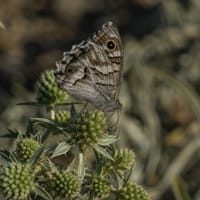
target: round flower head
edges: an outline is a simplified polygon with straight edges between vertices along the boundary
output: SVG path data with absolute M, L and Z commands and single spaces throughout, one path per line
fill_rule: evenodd
M 150 196 L 149 195 L 141 186 L 134 183 L 128 183 L 122 187 L 118 192 L 118 200 L 151 200 Z
M 50 186 L 52 193 L 53 196 L 62 198 L 71 200 L 72 199 L 78 196 L 80 191 L 80 182 L 77 176 L 75 175 L 71 172 L 62 171 L 58 171 L 54 173 L 53 173 L 50 180 Z
M 92 190 L 94 194 L 94 196 L 99 198 L 100 199 L 104 199 L 108 197 L 109 197 L 111 190 L 111 186 L 109 182 L 102 177 L 94 177 L 93 179 L 93 183 Z
M 106 135 L 107 131 L 106 126 L 106 120 L 103 112 L 101 111 L 96 111 L 94 112 L 83 112 L 78 114 L 77 116 L 73 117 L 69 120 L 68 127 L 68 134 L 66 135 L 68 138 L 68 143 L 73 144 L 82 146 L 86 145 L 84 146 L 92 145 L 97 143 L 99 139 Z
M 18 163 L 13 163 L 9 166 L 4 168 L 3 174 L 2 177 L 2 185 L 4 195 L 5 193 L 6 198 L 14 200 L 22 200 L 27 199 L 29 195 L 34 189 L 34 174 L 31 167 L 29 165 L 25 165 Z
M 17 155 L 21 161 L 26 161 L 30 159 L 33 155 L 41 146 L 36 140 L 30 138 L 26 138 L 21 140 L 17 143 Z
M 105 169 L 108 173 L 113 172 L 117 172 L 122 175 L 123 174 L 132 168 L 135 162 L 135 156 L 134 152 L 128 149 L 119 149 L 121 150 L 116 150 L 113 156 L 113 160 L 106 161 Z

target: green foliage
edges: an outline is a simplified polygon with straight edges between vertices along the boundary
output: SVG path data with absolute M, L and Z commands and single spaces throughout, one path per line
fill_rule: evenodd
M 127 149 L 117 149 L 114 144 L 118 139 L 118 137 L 110 134 L 105 113 L 98 110 L 93 111 L 88 109 L 81 105 L 75 107 L 73 103 L 68 103 L 67 109 L 63 106 L 58 108 L 58 104 L 63 102 L 67 95 L 62 91 L 57 88 L 53 74 L 50 70 L 43 73 L 40 79 L 37 83 L 37 89 L 36 87 L 38 105 L 42 104 L 46 106 L 48 113 L 46 117 L 38 118 L 30 118 L 25 133 L 15 130 L 10 130 L 2 137 L 9 137 L 16 141 L 16 148 L 12 151 L 0 150 L 1 166 L 2 175 L 0 184 L 2 192 L 5 196 L 5 199 L 22 200 L 37 200 L 41 199 L 50 200 L 54 199 L 58 200 L 67 199 L 71 200 L 78 199 L 117 199 L 139 199 L 143 200 L 150 199 L 142 188 L 133 183 L 129 183 L 128 178 L 131 172 L 135 162 L 135 154 L 131 151 Z M 31 103 L 26 105 L 35 105 Z M 55 141 L 53 137 L 57 137 Z

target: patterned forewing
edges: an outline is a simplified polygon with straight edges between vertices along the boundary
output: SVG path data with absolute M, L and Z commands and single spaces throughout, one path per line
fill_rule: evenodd
M 94 84 L 90 78 L 90 74 L 87 67 L 85 67 L 89 65 L 86 58 L 86 54 L 82 54 L 79 58 L 80 59 L 73 59 L 70 63 L 65 66 L 65 70 L 63 74 L 64 75 L 58 74 L 57 75 L 57 82 L 60 88 L 64 89 L 65 90 L 70 94 L 80 99 L 83 99 L 97 106 L 100 106 L 98 102 L 95 102 L 98 98 L 100 102 L 103 99 L 99 99 L 102 95 L 95 89 Z M 63 60 L 59 65 L 64 64 Z

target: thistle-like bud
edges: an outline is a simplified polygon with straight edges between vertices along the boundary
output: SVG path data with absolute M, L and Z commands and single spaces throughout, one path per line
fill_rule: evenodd
M 48 70 L 44 72 L 43 72 L 40 77 L 37 83 L 36 84 L 36 89 L 37 99 L 38 103 L 45 104 L 53 105 L 57 103 L 63 103 L 68 97 L 67 93 L 64 91 L 58 88 L 53 71 Z
M 83 146 L 84 145 L 88 146 L 89 145 L 96 144 L 100 138 L 101 138 L 107 134 L 106 119 L 103 112 L 101 111 L 97 111 L 97 110 L 93 112 L 83 112 L 76 116 L 71 118 L 69 121 L 68 126 L 68 141 L 70 144 L 74 144 Z
M 151 200 L 151 197 L 150 196 L 141 186 L 134 183 L 128 183 L 122 187 L 118 192 L 118 200 Z
M 113 156 L 113 160 L 112 161 L 110 160 L 106 162 L 105 169 L 108 172 L 113 172 L 117 171 L 118 173 L 122 175 L 123 174 L 132 168 L 135 162 L 135 156 L 134 152 L 128 149 L 119 149 L 121 150 L 116 150 Z
M 65 124 L 70 118 L 70 112 L 66 111 L 60 111 L 56 113 L 55 116 L 55 121 L 61 124 Z
M 94 177 L 93 180 L 93 185 L 92 190 L 94 194 L 95 197 L 98 197 L 98 199 L 104 199 L 109 197 L 111 190 L 111 186 L 109 182 L 103 178 L 101 177 Z
M 58 197 L 65 199 L 69 199 L 70 200 L 78 196 L 81 188 L 81 183 L 77 176 L 71 172 L 62 171 L 58 171 L 54 173 L 53 173 L 50 180 L 50 185 L 52 193 L 53 196 Z
M 17 143 L 17 155 L 21 161 L 26 161 L 30 159 L 33 155 L 41 146 L 36 140 L 30 138 L 26 138 L 24 139 L 23 139 Z
M 34 176 L 35 176 L 30 165 L 25 165 L 18 163 L 13 163 L 9 166 L 4 168 L 4 170 L 1 179 L 1 185 L 3 189 L 3 193 L 4 193 L 7 199 L 18 200 L 22 200 L 27 199 L 28 195 L 29 197 L 30 192 L 34 190 Z

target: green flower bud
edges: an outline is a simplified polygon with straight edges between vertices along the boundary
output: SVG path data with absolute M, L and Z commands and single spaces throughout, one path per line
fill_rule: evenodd
M 141 186 L 134 183 L 128 183 L 122 187 L 118 192 L 118 200 L 151 200 L 151 197 L 150 196 Z
M 63 124 L 64 124 L 69 120 L 70 116 L 70 112 L 66 111 L 60 111 L 56 113 L 55 117 L 55 121 L 60 123 Z
M 93 184 L 92 191 L 94 192 L 94 196 L 97 197 L 99 198 L 97 199 L 103 199 L 107 198 L 110 194 L 111 190 L 111 186 L 110 183 L 103 178 L 101 177 L 95 177 L 93 180 Z
M 5 193 L 6 198 L 14 200 L 22 200 L 27 199 L 28 195 L 29 197 L 30 192 L 34 190 L 34 176 L 35 176 L 30 165 L 25 165 L 18 163 L 13 163 L 9 166 L 4 168 L 3 175 L 2 173 L 1 180 L 1 184 L 3 191 L 4 195 Z
M 64 91 L 58 88 L 53 71 L 48 70 L 44 72 L 43 72 L 40 77 L 37 83 L 36 84 L 36 89 L 37 99 L 38 103 L 44 104 L 48 104 L 53 105 L 57 103 L 63 103 L 68 97 L 67 93 Z
M 70 144 L 74 144 L 82 146 L 95 144 L 99 141 L 98 140 L 105 136 L 107 134 L 106 119 L 103 112 L 101 111 L 97 111 L 97 110 L 93 112 L 83 112 L 76 116 L 70 119 L 68 125 L 68 141 Z
M 65 199 L 69 199 L 70 200 L 78 196 L 81 188 L 81 183 L 76 175 L 75 176 L 72 172 L 60 171 L 52 174 L 50 181 L 50 185 L 52 193 L 53 196 L 58 197 Z
M 21 161 L 26 161 L 30 159 L 34 154 L 41 146 L 36 140 L 30 138 L 26 138 L 22 140 L 17 143 L 17 155 Z
M 113 156 L 113 161 L 109 160 L 110 161 L 106 162 L 105 168 L 107 172 L 116 171 L 120 174 L 124 174 L 124 173 L 132 168 L 135 162 L 135 156 L 134 152 L 128 149 L 126 149 L 116 150 Z

